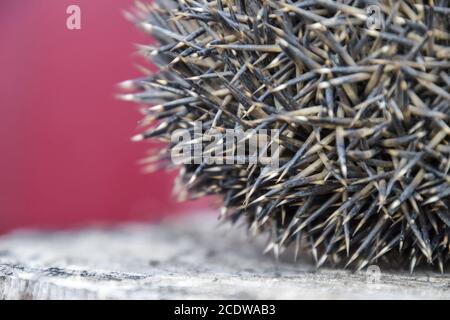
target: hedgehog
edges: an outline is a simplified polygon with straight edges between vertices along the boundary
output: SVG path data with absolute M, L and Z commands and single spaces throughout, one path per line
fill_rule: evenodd
M 332 0 L 156 0 L 149 3 L 138 2 L 126 17 L 149 36 L 149 44 L 138 46 L 138 51 L 160 69 L 156 72 L 146 71 L 141 78 L 122 82 L 122 99 L 140 104 L 143 115 L 140 133 L 133 140 L 163 140 L 164 145 L 144 160 L 147 169 L 179 168 L 174 191 L 183 199 L 193 199 L 209 195 L 218 196 L 221 203 L 220 218 L 225 221 L 244 223 L 252 234 L 265 234 L 268 238 L 267 249 L 277 256 L 288 249 L 311 256 L 318 267 L 325 265 L 360 270 L 374 264 L 385 263 L 412 270 L 419 265 L 432 265 L 444 272 L 449 260 L 450 207 L 450 8 L 447 0 L 412 1 Z M 202 139 L 213 131 L 217 133 L 240 130 L 246 133 L 239 141 L 247 145 L 238 161 L 208 161 L 214 149 L 218 155 L 237 156 L 237 149 L 222 137 L 213 142 Z M 256 160 L 248 142 L 255 135 L 258 141 L 266 139 L 266 151 L 276 156 L 277 163 Z M 199 156 L 174 161 L 174 152 L 187 147 L 190 153 L 194 146 L 200 146 Z M 181 130 L 191 134 L 181 142 L 173 137 Z

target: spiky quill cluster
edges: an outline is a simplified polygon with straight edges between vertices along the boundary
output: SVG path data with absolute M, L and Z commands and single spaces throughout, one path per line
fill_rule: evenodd
M 214 193 L 223 197 L 222 217 L 233 221 L 244 217 L 253 232 L 270 231 L 269 249 L 278 254 L 291 244 L 297 250 L 309 249 L 318 266 L 326 262 L 358 269 L 384 259 L 391 263 L 397 256 L 412 269 L 422 261 L 443 268 L 449 260 L 450 212 L 450 126 L 450 41 L 449 2 L 445 0 L 415 1 L 243 0 L 158 0 L 150 4 L 139 3 L 128 17 L 157 40 L 157 46 L 140 46 L 141 51 L 160 68 L 159 73 L 123 83 L 123 87 L 134 91 L 122 97 L 146 105 L 144 125 L 157 122 L 134 140 L 160 138 L 169 144 L 152 159 L 152 168 L 170 165 L 171 135 L 178 128 L 193 130 L 193 121 L 203 121 L 205 131 L 213 127 L 220 129 L 280 129 L 280 168 L 276 169 L 261 165 L 236 164 L 230 165 L 183 165 L 178 179 L 192 198 Z M 366 7 L 377 4 L 383 17 L 380 29 L 370 28 Z

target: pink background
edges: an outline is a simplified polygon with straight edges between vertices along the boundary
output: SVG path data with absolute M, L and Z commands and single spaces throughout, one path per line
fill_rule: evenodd
M 144 156 L 149 145 L 145 143 L 130 143 L 130 137 L 137 133 L 135 129 L 140 116 L 135 105 L 114 99 L 117 82 L 139 76 L 139 71 L 132 66 L 140 60 L 132 54 L 135 50 L 133 43 L 148 43 L 148 39 L 123 18 L 122 11 L 132 5 L 132 0 L 0 0 L 0 232 L 25 227 L 56 228 L 76 227 L 91 223 L 114 223 L 123 221 L 155 219 L 179 211 L 182 206 L 170 198 L 174 173 L 159 172 L 149 175 L 143 175 L 137 161 Z M 81 7 L 82 30 L 70 31 L 66 29 L 66 7 L 74 3 Z M 198 208 L 202 204 L 190 204 L 191 208 Z

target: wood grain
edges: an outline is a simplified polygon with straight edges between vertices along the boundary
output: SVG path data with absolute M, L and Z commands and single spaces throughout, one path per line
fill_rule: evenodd
M 219 225 L 214 214 L 191 215 L 167 221 L 157 225 L 128 225 L 112 229 L 93 228 L 68 232 L 21 232 L 0 238 L 0 299 L 434 299 L 450 299 L 450 276 L 422 270 L 413 274 L 381 270 L 378 276 L 365 272 L 353 273 L 345 270 L 323 269 L 317 270 L 305 260 L 295 263 L 289 260 L 278 262 L 271 255 L 263 256 L 264 239 L 254 239 L 247 235 L 245 227 L 232 228 L 228 225 Z

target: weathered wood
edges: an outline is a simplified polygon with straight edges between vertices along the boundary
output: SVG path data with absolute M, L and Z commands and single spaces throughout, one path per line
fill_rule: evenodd
M 450 298 L 450 277 L 429 271 L 419 271 L 414 274 L 381 272 L 378 277 L 365 272 L 355 273 L 342 270 L 322 269 L 318 271 L 305 261 L 296 263 L 283 261 L 277 264 L 272 256 L 262 256 L 263 241 L 255 241 L 241 228 L 231 228 L 227 225 L 218 227 L 214 215 L 195 215 L 168 221 L 158 225 L 130 225 L 108 230 L 95 228 L 80 231 L 43 233 L 22 232 L 0 238 L 0 298 L 5 299 L 217 299 L 380 299 L 425 299 L 432 298 L 445 299 Z

